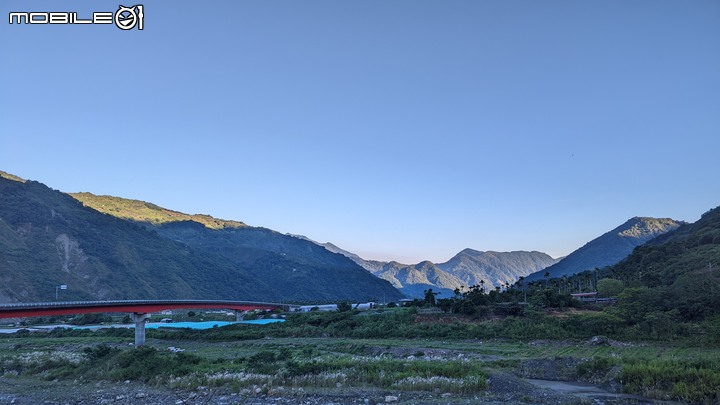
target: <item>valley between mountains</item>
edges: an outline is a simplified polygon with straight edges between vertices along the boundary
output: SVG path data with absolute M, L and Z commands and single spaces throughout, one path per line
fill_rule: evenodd
M 693 404 L 716 404 L 720 395 L 720 207 L 709 210 L 692 224 L 665 218 L 634 217 L 583 245 L 560 261 L 535 251 L 497 252 L 465 249 L 444 263 L 407 264 L 366 260 L 329 243 L 320 244 L 304 238 L 203 215 L 188 215 L 146 202 L 86 193 L 66 194 L 38 183 L 0 172 L 0 299 L 3 303 L 50 301 L 57 285 L 68 285 L 61 299 L 82 300 L 177 298 L 346 303 L 334 311 L 273 314 L 286 320 L 259 327 L 237 324 L 200 331 L 162 328 L 147 330 L 147 346 L 129 349 L 133 331 L 124 328 L 90 329 L 61 328 L 0 334 L 0 382 L 6 383 L 0 402 L 51 403 L 176 403 L 437 404 L 441 403 L 520 404 L 649 404 L 657 400 Z M 76 324 L 129 321 L 89 313 L 62 319 L 38 318 L 17 320 L 23 328 L 36 322 Z M 388 303 L 366 311 L 352 310 L 347 301 Z M 196 314 L 191 311 L 166 315 L 181 321 L 195 320 Z M 416 296 L 410 307 L 397 308 L 396 300 Z M 581 301 L 570 296 L 578 291 L 592 298 Z
M 147 202 L 87 193 L 62 193 L 37 182 L 0 172 L 0 233 L 3 259 L 0 270 L 6 282 L 0 292 L 0 302 L 47 301 L 56 284 L 70 285 L 66 299 L 156 298 L 169 295 L 173 298 L 203 297 L 207 299 L 241 297 L 258 300 L 309 301 L 391 301 L 402 297 L 421 298 L 429 288 L 445 299 L 454 296 L 455 292 L 479 286 L 488 291 L 497 288 L 505 289 L 518 283 L 561 277 L 614 265 L 630 254 L 634 248 L 683 224 L 671 219 L 636 217 L 591 241 L 562 259 L 555 259 L 544 253 L 535 251 L 493 252 L 466 248 L 442 264 L 425 261 L 415 264 L 366 260 L 331 243 L 318 243 L 302 236 L 282 234 L 266 228 L 249 226 L 239 220 L 223 220 L 204 215 L 182 213 Z

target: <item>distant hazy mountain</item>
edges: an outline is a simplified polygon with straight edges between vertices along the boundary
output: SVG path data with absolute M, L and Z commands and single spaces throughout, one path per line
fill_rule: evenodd
M 426 261 L 413 265 L 408 265 L 394 262 L 385 262 L 380 269 L 374 272 L 377 276 L 388 281 L 406 295 L 410 297 L 420 298 L 424 296 L 424 291 L 430 289 L 440 293 L 440 298 L 446 298 L 453 295 L 453 289 L 460 288 L 465 285 L 462 280 L 444 271 L 430 261 Z
M 442 269 L 463 281 L 465 286 L 480 284 L 483 280 L 485 286 L 490 288 L 515 283 L 519 277 L 523 277 L 552 265 L 558 261 L 543 252 L 531 251 L 497 252 L 491 251 L 482 252 L 471 249 L 465 249 L 446 262 L 437 265 Z
M 616 264 L 629 255 L 636 246 L 640 246 L 654 238 L 677 228 L 684 223 L 668 218 L 634 217 L 618 227 L 589 242 L 567 256 L 557 263 L 525 278 L 529 281 L 544 279 L 544 274 L 548 272 L 551 278 L 560 277 Z
M 341 254 L 349 258 L 354 261 L 359 265 L 364 268 L 373 273 L 375 273 L 383 269 L 383 268 L 388 262 L 372 260 L 366 260 L 357 255 L 353 253 L 343 249 L 329 242 L 320 244 L 320 245 L 324 247 L 331 252 Z
M 377 276 L 388 281 L 406 295 L 418 298 L 423 296 L 423 291 L 430 288 L 441 293 L 440 297 L 451 297 L 455 288 L 467 287 L 482 283 L 487 290 L 509 283 L 514 284 L 520 276 L 525 276 L 558 262 L 545 253 L 521 251 L 511 252 L 482 252 L 470 249 L 465 249 L 446 262 L 438 264 L 427 261 L 411 265 L 394 262 L 387 262 L 366 260 L 353 253 L 349 252 L 330 243 L 326 243 L 321 245 L 331 251 L 345 255 Z

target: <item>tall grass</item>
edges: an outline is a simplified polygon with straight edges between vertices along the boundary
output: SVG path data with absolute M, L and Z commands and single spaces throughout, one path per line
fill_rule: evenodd
M 650 397 L 661 399 L 675 399 L 693 403 L 714 404 L 720 403 L 720 363 L 708 360 L 642 360 L 622 365 L 622 379 L 625 389 L 630 392 L 637 393 Z
M 41 371 L 46 378 L 81 378 L 85 380 L 131 380 L 190 389 L 194 389 L 200 386 L 222 386 L 230 389 L 282 387 L 334 387 L 343 386 L 366 387 L 400 390 L 421 390 L 449 392 L 467 394 L 476 393 L 484 389 L 487 376 L 479 363 L 463 359 L 446 360 L 442 359 L 394 358 L 387 356 L 368 356 L 344 354 L 327 354 L 311 357 L 306 349 L 292 350 L 283 347 L 276 350 L 263 350 L 247 357 L 236 359 L 210 359 L 191 354 L 164 352 L 148 346 L 137 349 L 119 349 L 102 345 L 85 349 L 83 355 L 59 352 L 35 352 L 6 356 L 0 359 L 3 375 L 11 377 L 23 374 L 36 375 Z

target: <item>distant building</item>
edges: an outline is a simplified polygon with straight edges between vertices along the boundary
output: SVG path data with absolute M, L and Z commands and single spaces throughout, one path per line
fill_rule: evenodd
M 397 301 L 397 304 L 399 307 L 408 306 L 416 301 L 414 300 L 416 299 L 401 299 Z
M 322 304 L 320 305 L 311 305 L 295 306 L 290 308 L 290 312 L 309 312 L 314 311 L 329 312 L 338 310 L 338 304 Z M 371 302 L 363 303 L 351 304 L 351 309 L 362 310 L 369 310 L 375 307 L 375 303 Z
M 325 312 L 328 311 L 337 311 L 338 307 L 337 304 L 325 304 L 323 305 L 310 305 L 300 306 L 299 309 L 300 312 L 321 311 Z
M 572 297 L 577 299 L 582 302 L 596 302 L 597 300 L 597 292 L 586 292 L 584 293 L 578 293 L 570 294 Z

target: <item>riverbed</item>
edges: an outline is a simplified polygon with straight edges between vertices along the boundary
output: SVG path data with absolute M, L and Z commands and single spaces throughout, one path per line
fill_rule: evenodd
M 219 321 L 185 322 L 173 322 L 169 323 L 161 322 L 149 322 L 145 324 L 146 329 L 171 328 L 180 328 L 201 330 L 205 330 L 235 324 L 262 325 L 286 321 L 283 319 L 259 319 L 257 320 L 251 320 L 235 322 Z M 42 325 L 35 325 L 26 327 L 14 328 L 1 328 L 0 333 L 8 334 L 17 332 L 21 330 L 27 330 L 33 332 L 45 332 L 57 328 L 80 329 L 96 330 L 110 328 L 135 328 L 135 323 L 129 324 L 117 324 L 85 325 L 81 326 L 66 324 Z

